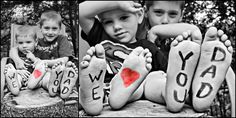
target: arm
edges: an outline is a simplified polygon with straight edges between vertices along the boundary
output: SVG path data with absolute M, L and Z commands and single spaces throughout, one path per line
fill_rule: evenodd
M 154 26 L 149 30 L 148 36 L 148 40 L 154 43 L 157 37 L 163 39 L 169 38 L 173 38 L 181 34 L 186 31 L 188 31 L 192 32 L 196 30 L 197 30 L 201 31 L 200 30 L 197 26 L 191 24 L 183 23 L 177 23 L 175 24 L 158 25 Z
M 20 58 L 18 54 L 18 50 L 17 47 L 13 47 L 10 49 L 9 56 L 11 58 L 12 58 L 16 65 L 16 68 L 19 69 L 27 69 L 25 65 L 27 65 L 27 63 L 26 63 Z
M 141 5 L 137 3 L 135 3 L 131 1 L 122 1 L 124 2 L 118 1 L 86 1 L 79 4 L 79 23 L 81 27 L 86 34 L 88 34 L 92 27 L 94 23 L 94 20 L 95 16 L 105 11 L 116 9 L 120 8 L 127 11 L 136 12 L 140 10 L 141 9 L 136 9 L 142 6 Z
M 38 59 L 39 61 L 40 59 L 36 57 L 35 56 L 31 51 L 28 51 L 28 53 L 26 55 L 27 58 L 34 62 L 34 64 L 37 63 Z

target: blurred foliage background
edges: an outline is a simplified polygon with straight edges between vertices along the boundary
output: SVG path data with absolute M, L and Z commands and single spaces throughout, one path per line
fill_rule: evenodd
M 68 36 L 68 40 L 72 41 L 75 54 L 76 57 L 78 57 L 79 43 L 78 37 L 79 32 L 78 27 L 78 4 L 79 4 L 78 0 L 72 0 L 64 1 L 66 0 L 54 1 L 44 1 L 36 0 L 38 1 L 26 0 L 17 1 L 15 0 L 12 1 L 8 0 L 1 0 L 1 26 L 0 24 L 1 30 L 1 58 L 10 55 L 8 54 L 10 43 L 10 37 L 11 25 L 12 23 L 19 24 L 23 24 L 36 25 L 39 20 L 41 13 L 46 10 L 51 9 L 52 9 L 60 13 L 63 19 L 63 23 L 65 24 L 66 28 L 66 32 Z

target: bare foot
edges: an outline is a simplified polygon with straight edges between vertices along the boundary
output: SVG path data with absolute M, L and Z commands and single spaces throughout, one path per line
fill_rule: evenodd
M 194 74 L 195 68 L 196 68 L 200 53 L 200 43 L 199 39 L 201 39 L 201 35 L 200 31 L 196 30 L 195 32 L 192 32 L 192 37 L 190 33 L 191 32 L 183 32 L 183 34 L 178 36 L 171 44 L 171 50 L 170 50 L 168 63 L 167 74 L 166 94 L 165 98 L 167 106 L 167 109 L 172 112 L 178 112 L 181 110 L 185 103 L 192 80 Z
M 125 60 L 123 64 L 123 66 L 120 70 L 118 74 L 115 75 L 111 82 L 111 89 L 109 98 L 109 102 L 112 108 L 115 109 L 119 109 L 125 105 L 132 94 L 133 94 L 143 81 L 148 73 L 151 69 L 151 64 L 152 60 L 151 56 L 152 56 L 148 49 L 145 49 L 145 51 L 142 47 L 138 47 L 134 49 Z
M 36 65 L 34 70 L 30 76 L 28 82 L 28 88 L 30 89 L 34 89 L 38 84 L 41 80 L 46 72 L 47 64 L 43 61 L 39 62 L 36 64 Z
M 19 81 L 17 79 L 17 75 L 16 70 L 12 64 L 7 64 L 5 67 L 5 68 L 4 72 L 7 83 L 9 89 L 12 93 L 13 95 L 17 95 L 19 94 L 20 84 L 19 86 Z
M 96 115 L 100 114 L 103 108 L 103 99 L 104 95 L 103 90 L 103 84 L 106 71 L 106 64 L 105 55 L 105 51 L 102 45 L 98 44 L 94 47 L 90 47 L 92 48 L 88 49 L 87 53 L 84 57 L 80 65 L 81 70 L 79 78 L 80 87 L 79 90 L 79 97 L 80 103 L 88 115 Z
M 227 38 L 227 37 L 222 30 L 218 30 L 214 27 L 210 27 L 212 28 L 209 28 L 205 35 L 201 48 L 201 53 L 199 62 L 194 78 L 192 86 L 193 98 L 193 106 L 195 110 L 200 112 L 205 110 L 209 108 L 217 92 L 225 77 L 227 71 L 229 67 L 232 60 L 232 56 L 233 50 L 231 43 Z
M 72 89 L 75 85 L 78 78 L 78 69 L 75 64 L 70 61 L 66 63 L 66 65 L 65 69 L 63 73 L 63 75 L 60 86 L 60 94 L 61 98 L 66 99 L 64 98 L 68 98 L 72 91 Z
M 144 87 L 144 94 L 146 99 L 159 104 L 165 104 L 165 92 L 166 86 L 167 74 L 162 71 L 152 71 L 154 72 L 150 72 L 147 76 L 143 83 L 145 82 Z
M 55 64 L 52 68 L 50 77 L 48 91 L 49 91 L 49 95 L 51 96 L 55 96 L 57 94 L 59 87 L 59 86 L 61 82 L 62 77 L 64 69 L 65 69 L 65 65 L 63 64 L 61 63 L 63 62 L 59 62 Z

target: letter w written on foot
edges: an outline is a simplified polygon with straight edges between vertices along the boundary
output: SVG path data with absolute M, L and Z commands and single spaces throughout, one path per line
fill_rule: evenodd
M 101 70 L 98 76 L 99 77 L 95 76 L 94 79 L 90 73 L 89 76 L 91 80 L 91 82 L 94 82 L 95 78 L 98 82 L 98 79 L 99 81 L 101 74 L 102 76 L 103 70 Z

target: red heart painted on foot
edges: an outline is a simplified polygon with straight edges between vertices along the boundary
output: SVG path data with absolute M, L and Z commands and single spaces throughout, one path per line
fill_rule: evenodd
M 42 73 L 40 73 L 42 72 L 38 70 L 34 70 L 33 74 L 35 78 L 36 78 L 40 77 Z
M 137 72 L 128 68 L 124 68 L 121 73 L 121 76 L 123 80 L 125 87 L 128 87 L 129 86 L 139 78 L 140 74 Z

